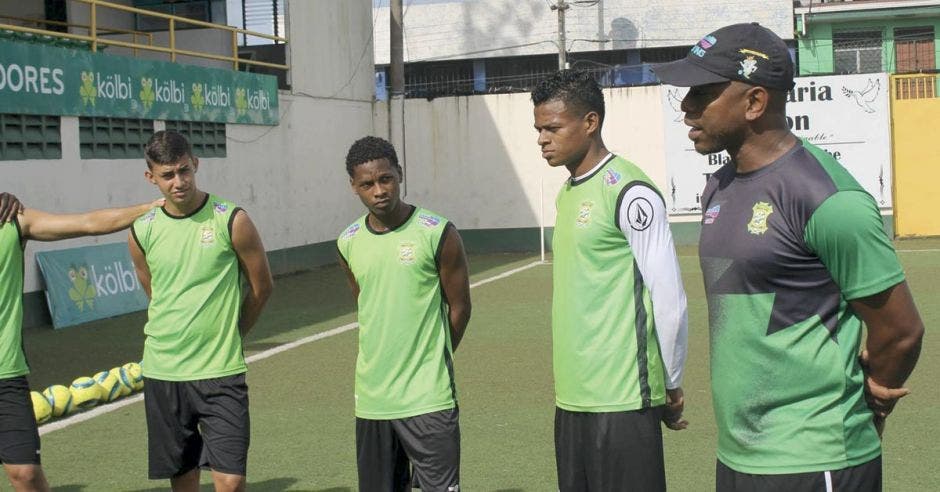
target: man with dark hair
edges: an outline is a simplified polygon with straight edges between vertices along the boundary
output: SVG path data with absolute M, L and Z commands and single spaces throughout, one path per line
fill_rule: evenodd
M 471 315 L 467 259 L 456 227 L 441 215 L 400 201 L 401 168 L 392 144 L 378 137 L 365 137 L 352 144 L 345 162 L 352 190 L 369 212 L 345 229 L 338 239 L 339 263 L 345 271 L 358 306 L 359 344 L 355 382 L 356 437 L 359 486 L 360 491 L 404 491 L 414 487 L 426 491 L 455 492 L 459 491 L 460 436 L 452 355 L 462 338 Z
M 785 114 L 786 92 L 794 87 L 792 59 L 783 40 L 757 23 L 728 25 L 704 37 L 684 59 L 654 68 L 664 83 L 691 87 L 681 104 L 695 149 L 703 154 L 727 151 L 732 160 L 709 178 L 702 196 L 703 212 L 700 257 L 709 309 L 713 403 L 718 425 L 717 490 L 725 491 L 881 490 L 881 450 L 879 434 L 897 399 L 908 393 L 902 386 L 917 362 L 924 328 L 874 200 L 830 154 L 790 133 Z M 863 320 L 868 329 L 865 356 L 859 357 Z
M 145 379 L 145 407 L 148 427 L 149 473 L 150 479 L 170 479 L 173 491 L 194 491 L 199 489 L 199 467 L 210 467 L 216 491 L 244 491 L 250 433 L 246 366 L 243 354 L 243 339 L 255 323 L 274 286 L 262 240 L 248 215 L 233 203 L 198 189 L 194 178 L 200 164 L 184 135 L 170 131 L 156 132 L 144 148 L 148 167 L 145 176 L 167 199 L 164 207 L 154 208 L 136 222 L 130 232 L 129 247 L 141 285 L 150 298 L 142 368 Z M 242 292 L 241 276 L 247 281 L 247 292 Z
M 99 235 L 119 231 L 129 226 L 135 219 L 155 206 L 162 206 L 163 200 L 120 209 L 105 209 L 79 214 L 52 214 L 33 209 L 23 208 L 17 199 L 7 193 L 0 193 L 0 416 L 0 461 L 15 491 L 48 491 L 49 487 L 41 467 L 39 436 L 26 376 L 29 370 L 22 344 L 23 287 L 24 263 L 23 251 L 28 240 L 51 241 L 87 235 Z
M 551 167 L 563 166 L 571 172 L 556 198 L 557 213 L 553 239 L 553 362 L 556 398 L 555 439 L 557 473 L 560 491 L 662 490 L 666 489 L 661 424 L 678 431 L 688 426 L 682 415 L 684 403 L 681 383 L 687 344 L 687 304 L 663 198 L 651 180 L 634 164 L 608 151 L 601 136 L 605 103 L 600 89 L 590 74 L 564 69 L 541 82 L 532 93 L 535 125 L 543 157 Z

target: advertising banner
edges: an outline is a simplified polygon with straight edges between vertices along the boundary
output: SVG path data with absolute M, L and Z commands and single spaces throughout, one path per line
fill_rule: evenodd
M 55 329 L 145 309 L 148 305 L 148 298 L 140 286 L 126 243 L 107 244 L 60 250 L 37 252 L 36 257 L 46 285 L 46 296 Z
M 277 79 L 273 76 L 118 56 L 46 45 L 0 39 L 0 113 L 14 113 L 197 121 L 265 125 L 277 125 L 279 121 Z
M 797 78 L 795 88 L 788 93 L 787 121 L 793 133 L 833 155 L 874 198 L 881 209 L 891 209 L 891 144 L 888 76 L 882 73 Z M 684 114 L 679 106 L 688 89 L 662 85 L 666 163 L 669 182 L 665 195 L 670 213 L 676 215 L 701 213 L 700 196 L 708 176 L 730 160 L 726 152 L 704 155 L 697 154 L 688 136 L 689 127 L 683 123 Z

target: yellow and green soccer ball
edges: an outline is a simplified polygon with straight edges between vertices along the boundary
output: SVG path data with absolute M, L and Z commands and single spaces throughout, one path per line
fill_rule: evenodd
M 68 388 L 62 385 L 53 385 L 46 388 L 42 393 L 51 407 L 53 416 L 57 417 L 71 413 L 74 408 L 72 402 L 72 394 Z
M 126 396 L 132 393 L 133 390 L 130 384 L 130 380 L 127 375 L 124 367 L 113 367 L 109 372 L 117 379 L 118 394 L 115 398 Z
M 130 362 L 122 366 L 127 377 L 127 384 L 135 391 L 143 390 L 144 383 L 142 374 L 142 370 L 139 364 L 135 362 Z
M 74 407 L 82 410 L 91 408 L 97 405 L 101 399 L 102 389 L 93 378 L 85 376 L 74 380 L 70 388 L 72 396 L 72 403 Z
M 52 418 L 53 409 L 48 400 L 43 395 L 36 391 L 31 391 L 30 393 L 35 419 L 37 424 L 42 424 Z
M 120 383 L 117 376 L 108 371 L 101 371 L 93 377 L 101 389 L 101 402 L 111 402 L 122 396 Z

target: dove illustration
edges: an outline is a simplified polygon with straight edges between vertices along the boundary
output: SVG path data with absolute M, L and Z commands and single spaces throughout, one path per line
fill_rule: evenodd
M 868 83 L 866 87 L 860 91 L 858 90 L 850 89 L 843 86 L 842 91 L 846 97 L 854 99 L 855 103 L 867 113 L 874 113 L 875 109 L 871 105 L 879 94 L 880 90 L 880 80 L 868 79 Z

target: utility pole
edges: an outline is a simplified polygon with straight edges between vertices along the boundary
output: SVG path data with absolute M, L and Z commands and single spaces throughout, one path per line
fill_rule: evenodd
M 571 6 L 563 0 L 557 0 L 555 4 L 551 5 L 551 10 L 557 10 L 558 14 L 558 30 L 559 70 L 567 69 L 566 50 L 565 27 L 565 11 Z
M 390 64 L 389 68 L 390 90 L 388 105 L 388 120 L 389 140 L 397 150 L 400 163 L 404 174 L 402 187 L 403 195 L 407 193 L 407 183 L 405 179 L 407 175 L 404 124 L 404 87 L 403 22 L 402 0 L 390 0 Z

